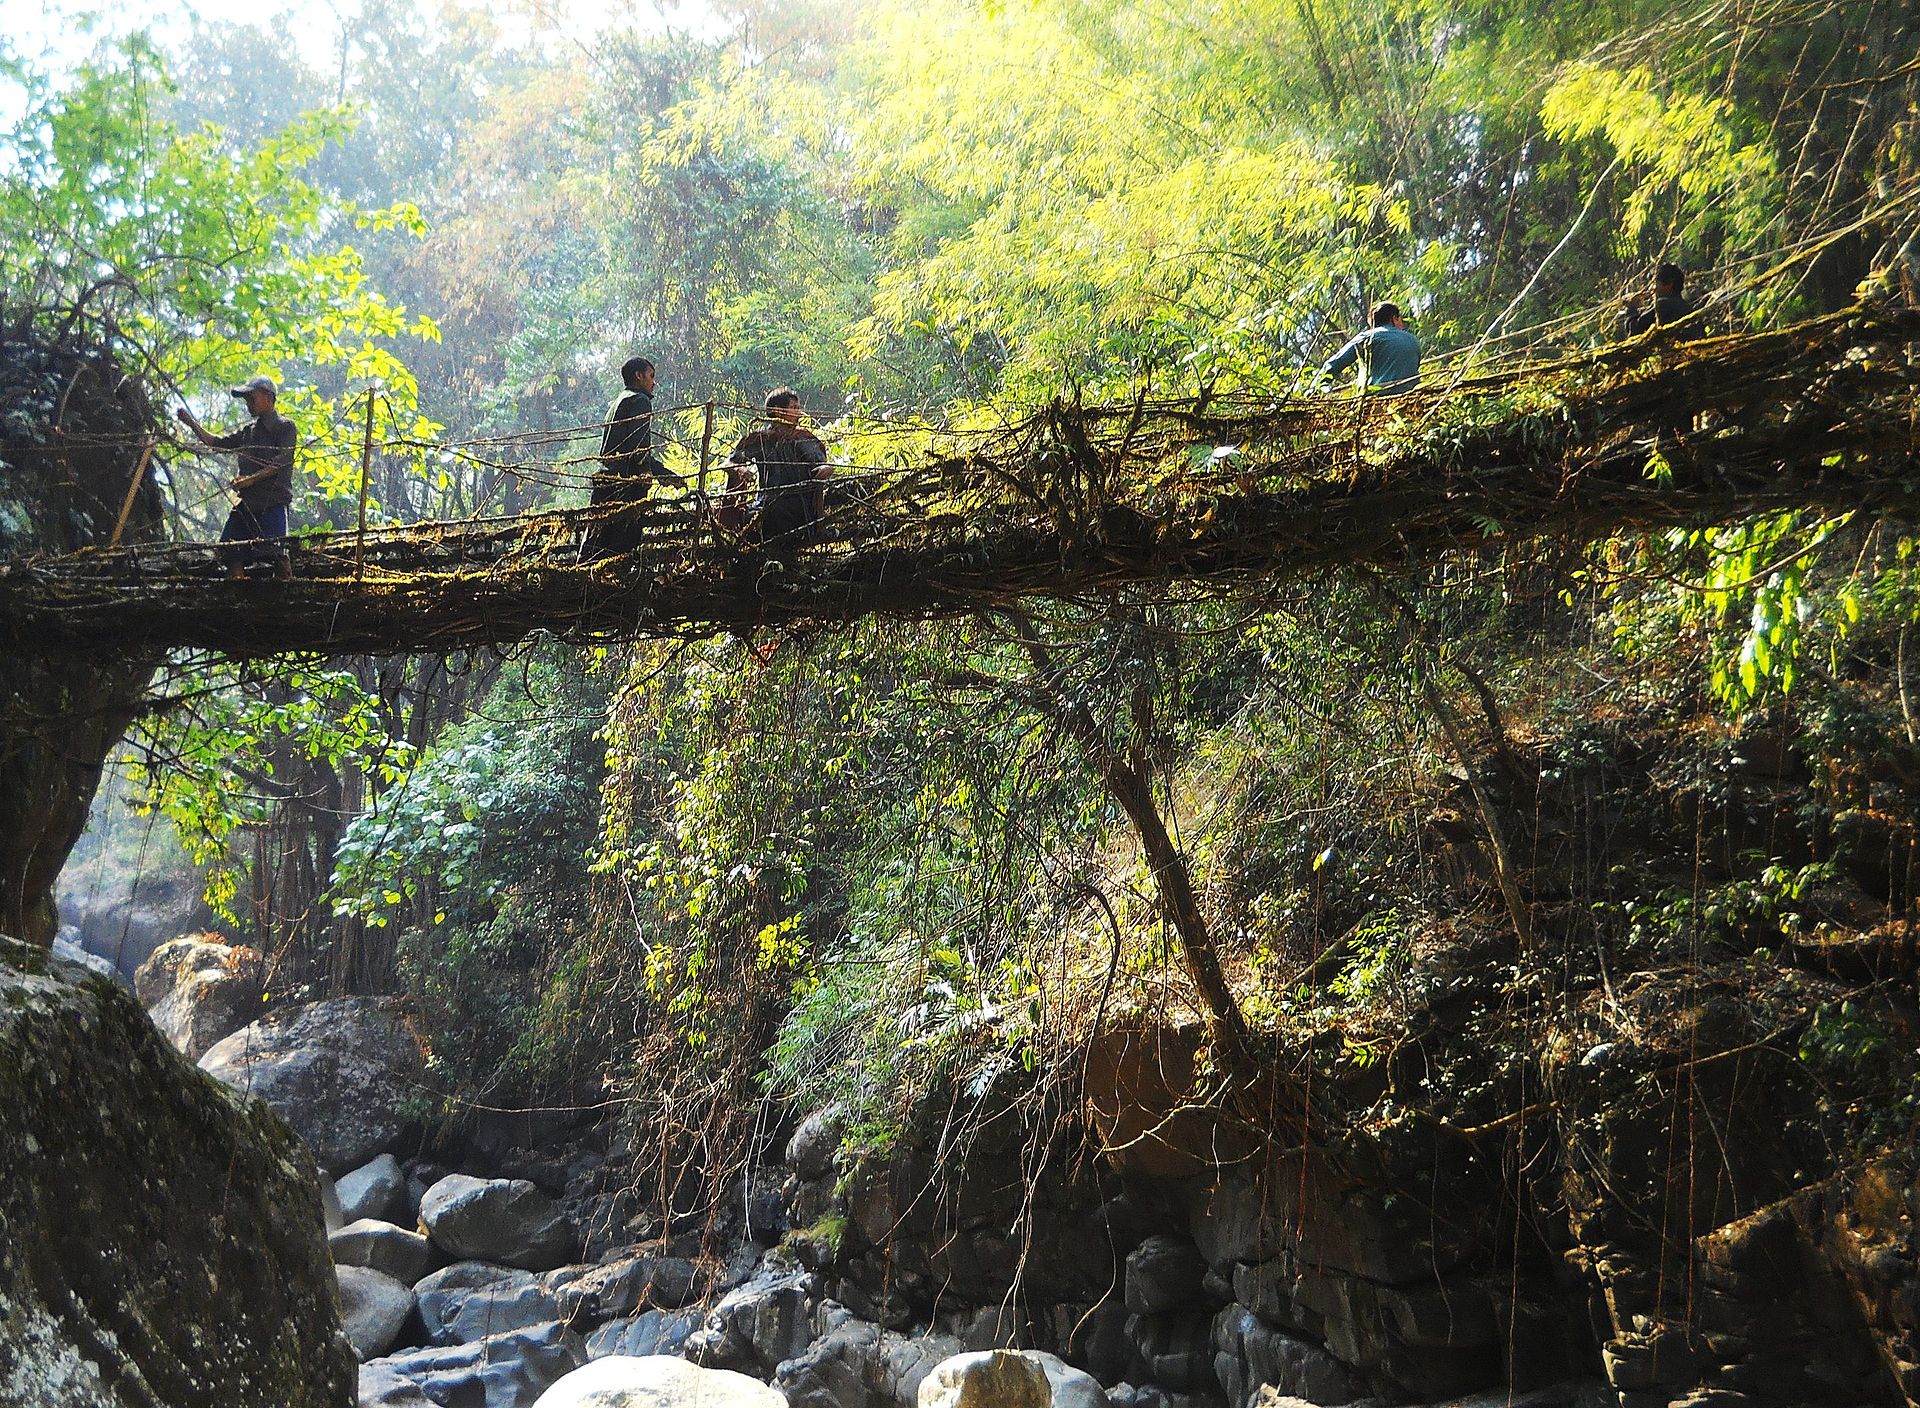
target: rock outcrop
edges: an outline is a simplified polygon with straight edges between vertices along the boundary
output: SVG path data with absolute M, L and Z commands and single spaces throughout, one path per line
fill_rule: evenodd
M 63 1408 L 125 1408 L 131 1404 L 191 1404 L 198 1408 L 342 1408 L 353 1400 L 353 1357 L 341 1325 L 322 1229 L 320 1188 L 311 1156 L 277 1115 L 206 1078 L 170 1047 L 126 990 L 24 944 L 0 938 L 0 1271 L 0 1399 Z
M 419 1043 L 397 1014 L 377 1000 L 345 997 L 278 1011 L 224 1038 L 202 1056 L 200 1066 L 235 1089 L 262 1098 L 289 1122 L 330 1174 L 353 1169 L 392 1147 L 412 1121 L 409 1110 L 420 1094 L 417 1082 L 424 1065 Z

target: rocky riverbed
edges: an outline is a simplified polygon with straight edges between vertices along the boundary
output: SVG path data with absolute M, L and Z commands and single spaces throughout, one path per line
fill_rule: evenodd
M 158 1382 L 149 1360 L 166 1332 L 193 1334 L 217 1302 L 164 1292 L 136 1261 L 192 1268 L 196 1258 L 244 1267 L 253 1319 L 217 1328 L 237 1343 L 222 1391 L 155 1402 L 467 1408 L 713 1401 L 765 1384 L 797 1408 L 1044 1403 L 1060 1408 L 1280 1408 L 1297 1404 L 1788 1405 L 1896 1402 L 1912 1381 L 1914 1192 L 1893 1172 L 1824 1184 L 1717 1226 L 1690 1249 L 1698 1330 L 1684 1334 L 1655 1317 L 1657 1270 L 1615 1206 L 1596 1203 L 1549 1237 L 1516 1238 L 1504 1176 L 1444 1132 L 1374 1141 L 1367 1165 L 1315 1148 L 1276 1148 L 1188 1102 L 1180 1039 L 1161 1032 L 1117 1033 L 1090 1068 L 1115 1094 L 1077 1118 L 1038 1118 L 1016 1079 L 928 1113 L 886 1160 L 849 1153 L 833 1107 L 797 1120 L 706 1214 L 664 1215 L 634 1187 L 646 1155 L 584 1116 L 484 1123 L 463 1143 L 422 1141 L 426 1055 L 400 1007 L 364 998 L 261 1010 L 259 956 L 204 935 L 162 945 L 135 978 L 151 1022 L 113 982 L 58 959 L 17 957 L 9 1022 L 77 1004 L 76 1030 L 115 1033 L 92 1077 L 28 1033 L 62 1090 L 110 1090 L 131 1070 L 161 1070 L 178 1093 L 127 1093 L 143 1109 L 130 1134 L 104 1103 L 97 1140 L 152 1137 L 127 1157 L 185 1210 L 224 1190 L 169 1231 L 97 1229 L 144 1250 L 97 1299 L 133 1309 L 88 1340 L 47 1296 L 46 1264 L 90 1295 L 76 1252 L 29 1140 L 78 1142 L 43 1082 L 26 1131 L 8 1132 L 10 1209 L 45 1240 L 9 1239 L 10 1353 L 40 1376 L 35 1404 L 149 1401 L 54 1388 L 116 1364 Z M 138 1218 L 95 1160 L 60 1175 L 112 1214 Z M 163 1131 L 151 1121 L 184 1100 L 237 1128 Z M 1628 1145 L 1630 1122 L 1591 1150 L 1595 1176 Z M 301 1392 L 261 1396 L 294 1363 L 307 1378 Z M 165 1303 L 150 1344 L 123 1331 Z M 1627 1054 L 1608 1051 L 1590 1065 L 1594 1083 Z M 219 1101 L 221 1085 L 259 1100 Z

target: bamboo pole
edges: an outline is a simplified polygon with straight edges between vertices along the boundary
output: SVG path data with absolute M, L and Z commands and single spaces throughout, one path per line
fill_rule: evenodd
M 707 477 L 710 469 L 712 442 L 715 428 L 716 402 L 710 398 L 704 405 L 704 420 L 698 476 L 696 480 L 696 496 L 700 521 L 704 525 L 708 516 L 708 504 L 706 492 Z
M 145 442 L 107 545 L 109 549 L 117 548 L 121 541 L 123 533 L 155 447 L 156 441 L 150 436 Z
M 358 523 L 355 547 L 355 581 L 362 579 L 364 568 L 364 552 L 376 391 L 368 387 L 361 471 L 358 499 Z

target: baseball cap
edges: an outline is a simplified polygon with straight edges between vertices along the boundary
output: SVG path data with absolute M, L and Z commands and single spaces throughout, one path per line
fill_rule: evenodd
M 239 386 L 230 388 L 230 395 L 239 398 L 255 391 L 263 391 L 271 395 L 277 395 L 276 385 L 271 378 L 261 375 L 256 376 Z

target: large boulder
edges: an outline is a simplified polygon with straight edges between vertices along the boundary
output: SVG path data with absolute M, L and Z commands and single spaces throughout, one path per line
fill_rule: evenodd
M 378 1001 L 365 998 L 341 998 L 276 1012 L 224 1038 L 202 1056 L 200 1066 L 232 1087 L 265 1100 L 293 1126 L 330 1174 L 353 1169 L 395 1144 L 409 1124 L 424 1063 L 419 1043 L 396 1013 Z
M 435 1259 L 433 1248 L 426 1237 L 415 1231 L 371 1218 L 362 1218 L 330 1233 L 328 1239 L 329 1248 L 337 1266 L 370 1268 L 411 1285 L 423 1278 L 432 1267 Z
M 567 1375 L 541 1396 L 533 1408 L 785 1408 L 786 1401 L 779 1391 L 745 1375 L 722 1369 L 704 1368 L 670 1356 L 627 1357 L 614 1356 L 593 1361 Z
M 134 974 L 135 992 L 161 1031 L 191 1060 L 198 1060 L 220 1040 L 255 1021 L 261 1014 L 265 965 L 259 952 L 249 946 L 228 944 L 217 935 L 209 933 L 176 938 L 159 945 Z
M 991 1350 L 958 1355 L 941 1362 L 921 1381 L 918 1391 L 918 1408 L 1051 1408 L 1052 1390 L 1045 1368 L 1034 1359 L 1015 1351 Z
M 142 1402 L 210 1408 L 336 1408 L 352 1399 L 353 1354 L 343 1333 L 323 1236 L 319 1184 L 311 1157 L 279 1117 L 199 1074 L 163 1039 L 129 992 L 37 948 L 0 939 L 0 1260 L 0 1401 L 71 1408 L 127 1408 L 123 1384 L 143 1385 Z
M 471 1343 L 413 1350 L 364 1363 L 360 1377 L 359 1408 L 529 1408 L 543 1393 L 586 1360 L 580 1340 L 555 1321 L 513 1330 Z
M 347 1334 L 356 1356 L 363 1361 L 383 1354 L 394 1344 L 414 1307 L 414 1292 L 403 1282 L 382 1272 L 365 1267 L 348 1265 L 337 1267 L 337 1275 L 342 1317 Z
M 349 1222 L 367 1218 L 396 1223 L 412 1222 L 414 1218 L 409 1203 L 406 1177 L 392 1153 L 382 1153 L 370 1162 L 340 1177 L 335 1187 L 344 1219 Z
M 486 1261 L 528 1270 L 549 1270 L 567 1263 L 579 1239 L 575 1228 L 556 1203 L 532 1183 L 521 1179 L 482 1179 L 456 1174 L 441 1179 L 424 1194 L 419 1211 L 420 1222 L 434 1242 L 455 1258 Z
M 554 1296 L 536 1276 L 523 1270 L 469 1261 L 452 1264 L 424 1278 L 414 1287 L 427 1336 L 433 1344 L 450 1344 L 474 1341 L 562 1317 Z

